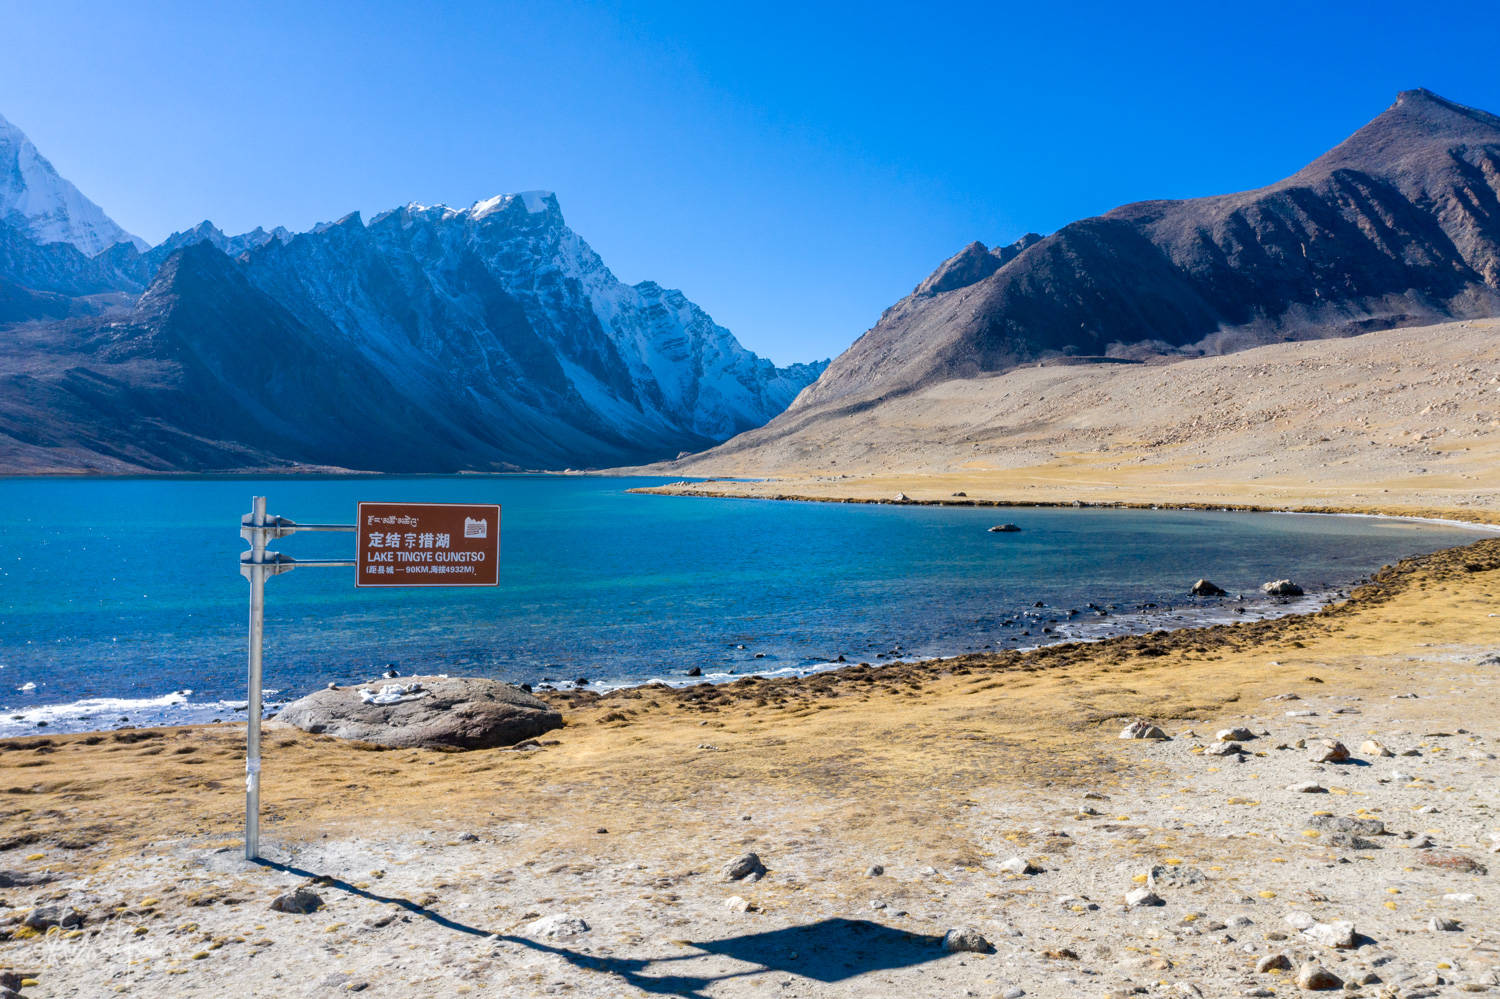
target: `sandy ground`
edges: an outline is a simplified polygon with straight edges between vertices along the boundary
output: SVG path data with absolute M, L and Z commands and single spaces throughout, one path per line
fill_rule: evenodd
M 1311 616 L 931 663 L 848 670 L 799 681 L 744 680 L 722 687 L 556 696 L 569 724 L 536 749 L 458 753 L 380 751 L 282 729 L 266 741 L 264 865 L 241 859 L 242 727 L 220 726 L 18 739 L 0 743 L 1 962 L 31 997 L 430 995 L 935 996 L 1281 995 L 1298 992 L 1288 972 L 1255 970 L 1262 958 L 1316 961 L 1361 996 L 1500 991 L 1500 856 L 1491 852 L 1500 816 L 1500 538 L 1397 565 L 1343 604 Z M 1385 831 L 1341 847 L 1321 816 L 1378 818 Z M 82 926 L 33 932 L 21 921 L 47 904 L 79 910 Z M 308 884 L 323 907 L 303 916 L 269 910 L 273 896 Z M 1297 926 L 1352 920 L 1353 948 L 1326 947 Z M 1341 739 L 1354 754 L 1349 763 L 1313 763 L 1298 740 Z M 940 937 L 961 926 L 977 930 L 994 952 L 944 952 Z M 749 850 L 769 869 L 760 881 L 724 881 L 722 867 Z M 1245 756 L 1211 756 L 1216 729 L 1246 725 Z M 1170 741 L 1121 740 L 1116 734 L 1134 716 L 1163 724 Z M 1154 867 L 1157 907 L 1124 904 Z M 1371 737 L 1401 756 L 1383 757 L 1359 747 Z M 1037 873 L 1006 871 L 1017 856 Z M 1287 790 L 1314 780 L 1326 793 Z
M 707 483 L 678 490 L 706 494 L 841 499 L 947 501 L 960 491 L 970 500 L 1045 503 L 1197 503 L 1275 508 L 1500 511 L 1500 320 L 1471 321 L 1372 333 L 1353 338 L 1280 344 L 1229 355 L 1154 365 L 1091 365 L 1026 368 L 991 377 L 942 383 L 905 396 L 846 411 L 790 411 L 770 424 L 693 458 L 653 467 L 658 474 L 768 479 L 757 483 Z

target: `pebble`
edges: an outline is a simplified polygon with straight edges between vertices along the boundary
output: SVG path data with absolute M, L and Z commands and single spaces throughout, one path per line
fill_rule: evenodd
M 1290 970 L 1293 962 L 1283 953 L 1273 953 L 1263 957 L 1256 963 L 1256 972 L 1261 973 L 1266 973 L 1272 970 Z
M 881 876 L 886 872 L 882 865 L 877 864 L 871 866 L 866 869 L 865 874 L 866 877 L 877 877 Z
M 967 952 L 986 954 L 994 952 L 994 946 L 974 927 L 959 927 L 948 930 L 944 936 L 941 945 L 943 950 L 948 953 Z
M 1286 790 L 1290 792 L 1301 793 L 1311 793 L 1315 794 L 1328 793 L 1328 789 L 1315 781 L 1305 781 L 1287 785 Z
M 1132 721 L 1123 728 L 1119 735 L 1120 739 L 1166 740 L 1168 736 L 1160 727 L 1143 720 L 1138 719 Z
M 751 878 L 757 879 L 764 874 L 766 870 L 761 860 L 755 852 L 746 852 L 728 863 L 721 869 L 721 878 L 726 881 L 736 881 Z
M 1324 946 L 1336 949 L 1352 949 L 1355 945 L 1357 935 L 1352 921 L 1343 920 L 1330 923 L 1316 922 L 1302 931 L 1304 935 Z
M 1204 750 L 1204 755 L 1219 757 L 1242 754 L 1246 751 L 1236 742 L 1219 741 L 1212 744 Z
M 1299 987 L 1305 990 L 1322 990 L 1337 989 L 1343 984 L 1341 979 L 1315 962 L 1306 962 L 1297 969 L 1296 982 Z
M 1215 737 L 1218 742 L 1241 742 L 1254 739 L 1255 735 L 1246 727 L 1236 727 L 1219 730 Z
M 1316 763 L 1345 762 L 1351 757 L 1346 745 L 1336 740 L 1330 739 L 1319 739 L 1311 743 L 1311 752 L 1308 758 L 1310 762 Z
M 725 899 L 723 903 L 724 907 L 734 912 L 743 913 L 747 913 L 755 910 L 755 904 L 738 895 L 733 895 Z
M 1382 835 L 1385 831 L 1385 826 L 1382 820 L 1363 818 L 1358 818 L 1343 816 L 1316 815 L 1309 817 L 1306 823 L 1307 828 L 1320 830 L 1341 832 L 1359 836 L 1371 836 Z
M 315 912 L 325 905 L 320 896 L 307 887 L 299 887 L 293 891 L 277 896 L 271 903 L 269 907 L 271 911 L 293 914 L 307 914 Z
M 550 939 L 580 935 L 590 931 L 589 925 L 580 917 L 566 913 L 553 913 L 539 918 L 525 925 L 522 930 L 528 937 Z
M 65 929 L 73 929 L 83 926 L 86 918 L 84 913 L 72 908 L 59 905 L 39 907 L 31 911 L 22 921 L 23 926 L 33 930 L 44 930 L 54 927 Z
M 1361 744 L 1359 748 L 1361 753 L 1367 756 L 1382 757 L 1392 757 L 1395 755 L 1392 751 L 1377 740 L 1367 740 Z
M 1456 921 L 1443 917 L 1432 917 L 1428 922 L 1428 930 L 1435 932 L 1455 932 L 1461 929 L 1460 925 Z
M 1028 875 L 1040 873 L 1040 869 L 1031 864 L 1028 860 L 1018 855 L 1012 857 L 998 865 L 1000 871 L 1018 875 Z
M 1207 875 L 1196 867 L 1177 865 L 1153 865 L 1147 872 L 1146 886 L 1153 889 L 1164 887 L 1178 889 L 1201 884 L 1208 880 Z
M 1141 887 L 1128 892 L 1124 897 L 1125 904 L 1131 908 L 1147 906 L 1159 906 L 1164 905 L 1164 901 L 1156 894 L 1147 887 Z

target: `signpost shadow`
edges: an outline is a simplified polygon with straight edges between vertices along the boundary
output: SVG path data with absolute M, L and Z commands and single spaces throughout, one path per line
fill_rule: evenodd
M 379 895 L 349 882 L 259 857 L 254 862 L 267 868 L 303 877 L 372 902 L 395 905 L 442 928 L 473 937 L 518 945 L 538 952 L 554 955 L 580 968 L 615 975 L 623 983 L 651 994 L 708 999 L 707 989 L 719 981 L 777 972 L 832 985 L 868 973 L 912 967 L 949 957 L 941 948 L 941 937 L 909 932 L 867 920 L 836 918 L 719 939 L 684 942 L 691 952 L 669 957 L 637 959 L 594 955 L 512 934 L 498 934 L 450 918 L 406 898 Z M 748 966 L 741 970 L 709 974 L 674 973 L 675 963 L 698 960 L 718 955 Z

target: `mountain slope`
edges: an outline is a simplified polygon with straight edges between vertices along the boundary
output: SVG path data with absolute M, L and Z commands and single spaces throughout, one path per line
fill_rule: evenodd
M 19 128 L 0 116 L 0 224 L 20 229 L 40 244 L 65 243 L 92 257 L 119 243 L 130 243 L 143 252 L 148 245 L 121 228 L 71 183 L 60 176 Z
M 1450 318 L 1500 314 L 1500 119 L 1417 89 L 1400 94 L 1395 104 L 1346 141 L 1291 177 L 1259 190 L 1193 200 L 1140 202 L 992 252 L 975 243 L 952 258 L 841 355 L 771 429 L 791 427 L 822 408 L 865 405 L 950 378 L 964 378 L 1064 355 L 1132 357 L 1218 353 L 1281 340 L 1341 335 Z
M 566 224 L 553 194 L 530 192 L 482 201 L 465 211 L 413 205 L 378 215 L 367 227 L 357 213 L 296 236 L 280 229 L 228 237 L 207 221 L 144 253 L 124 243 L 89 258 L 69 243 L 42 243 L 18 226 L 0 224 L 0 328 L 0 466 L 4 470 L 202 470 L 304 463 L 401 472 L 609 466 L 698 450 L 770 419 L 822 371 L 823 364 L 778 368 L 750 352 L 681 293 L 650 282 L 625 286 Z

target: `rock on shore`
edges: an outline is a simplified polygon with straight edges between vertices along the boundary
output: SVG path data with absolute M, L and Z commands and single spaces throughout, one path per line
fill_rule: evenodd
M 430 676 L 412 678 L 403 686 L 411 691 L 395 700 L 379 697 L 383 685 L 379 681 L 317 691 L 288 705 L 277 718 L 308 732 L 402 748 L 443 746 L 465 749 L 481 749 L 512 745 L 562 726 L 561 715 L 539 699 L 515 687 L 490 679 Z

